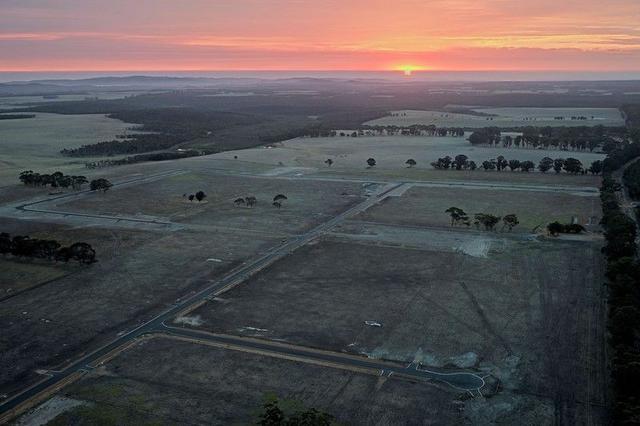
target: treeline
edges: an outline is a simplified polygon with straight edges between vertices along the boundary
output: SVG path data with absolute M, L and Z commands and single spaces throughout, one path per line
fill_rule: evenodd
M 183 143 L 201 138 L 206 138 L 223 129 L 258 123 L 263 120 L 256 116 L 223 112 L 207 111 L 200 111 L 190 108 L 152 108 L 143 110 L 128 110 L 111 113 L 109 117 L 131 123 L 138 123 L 142 124 L 141 130 L 148 133 L 135 133 L 130 135 L 128 139 L 105 141 L 70 149 L 64 149 L 60 151 L 63 155 L 76 157 L 87 156 L 106 156 L 142 153 L 167 149 Z
M 618 139 L 626 135 L 626 130 L 622 128 L 612 128 L 599 125 L 591 127 L 587 126 L 571 127 L 538 127 L 528 126 L 518 130 L 523 134 L 517 136 L 503 135 L 499 127 L 488 127 L 474 131 L 468 139 L 473 145 L 480 145 L 501 146 L 507 148 L 537 148 L 542 147 L 546 149 L 553 147 L 560 150 L 589 151 L 591 152 L 600 147 L 603 152 L 610 152 L 616 149 L 619 144 Z
M 57 240 L 47 240 L 31 238 L 27 236 L 16 236 L 12 237 L 7 233 L 0 233 L 0 254 L 5 255 L 10 255 L 22 258 L 34 258 L 66 262 L 70 260 L 76 260 L 81 263 L 88 264 L 95 262 L 96 253 L 89 243 L 78 242 L 64 248 Z
M 630 196 L 634 199 L 640 198 L 640 159 L 626 168 L 623 174 L 623 183 L 627 188 Z
M 63 188 L 65 189 L 70 187 L 76 190 L 81 190 L 84 184 L 88 183 L 86 176 L 65 175 L 61 172 L 58 171 L 51 174 L 41 174 L 28 170 L 20 173 L 19 178 L 20 181 L 27 186 L 36 187 L 44 187 L 48 186 L 52 188 Z
M 637 261 L 636 230 L 635 222 L 622 211 L 615 193 L 622 188 L 609 176 L 604 177 L 600 195 L 602 201 L 603 217 L 601 222 L 605 231 L 606 244 L 603 251 L 607 259 L 606 275 L 609 283 L 609 323 L 610 343 L 613 348 L 612 371 L 614 400 L 613 407 L 614 424 L 636 424 L 640 418 L 640 401 L 638 397 L 637 384 L 640 377 L 640 289 L 638 285 L 640 278 L 640 266 Z
M 362 126 L 358 131 L 358 136 L 367 135 L 371 136 L 388 135 L 415 136 L 448 136 L 461 137 L 465 135 L 465 129 L 461 127 L 438 127 L 434 125 L 430 125 L 414 124 L 415 125 L 406 126 L 388 125 Z
M 487 171 L 491 170 L 502 171 L 506 170 L 528 172 L 533 171 L 537 168 L 540 172 L 545 173 L 552 170 L 556 173 L 565 172 L 571 174 L 583 174 L 590 173 L 594 175 L 600 174 L 603 169 L 603 161 L 599 160 L 593 161 L 588 168 L 584 168 L 582 162 L 574 158 L 559 158 L 553 159 L 549 157 L 544 157 L 537 165 L 533 162 L 528 160 L 522 161 L 513 159 L 508 161 L 504 156 L 499 156 L 495 159 L 485 160 L 479 165 L 473 161 L 468 159 L 467 155 L 461 154 L 454 157 L 446 156 L 431 163 L 432 168 L 443 170 L 474 170 L 481 168 Z
M 141 154 L 124 158 L 111 160 L 112 159 L 94 161 L 85 163 L 85 167 L 89 169 L 93 169 L 106 167 L 110 167 L 149 161 L 163 161 L 172 160 L 210 154 L 210 151 L 190 150 L 184 150 L 184 151 Z
M 0 120 L 20 119 L 24 119 L 35 118 L 36 114 L 0 114 Z

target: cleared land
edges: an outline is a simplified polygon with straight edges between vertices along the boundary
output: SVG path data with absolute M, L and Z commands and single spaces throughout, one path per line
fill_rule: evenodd
M 4 324 L 0 347 L 0 393 L 7 393 L 26 386 L 39 377 L 33 372 L 38 368 L 53 368 L 115 337 L 118 333 L 131 328 L 143 320 L 151 318 L 181 297 L 205 286 L 211 281 L 238 265 L 247 258 L 272 246 L 276 242 L 265 237 L 235 235 L 228 232 L 182 231 L 166 233 L 84 227 L 73 228 L 52 226 L 48 232 L 28 233 L 34 236 L 55 238 L 61 241 L 87 241 L 97 250 L 99 262 L 88 267 L 77 267 L 75 272 L 0 302 L 0 321 Z M 4 281 L 4 274 L 12 272 L 0 268 L 0 281 Z M 8 223 L 2 230 L 17 233 Z M 65 269 L 63 265 L 50 264 L 50 267 Z M 32 285 L 34 281 L 27 281 L 23 285 Z
M 447 389 L 426 384 L 386 380 L 370 375 L 239 352 L 160 338 L 141 343 L 64 392 L 72 398 L 97 404 L 91 408 L 73 410 L 54 420 L 53 425 L 69 424 L 78 419 L 95 421 L 109 417 L 118 419 L 120 424 L 144 424 L 152 422 L 166 424 L 206 424 L 211 425 L 248 424 L 255 419 L 254 414 L 262 404 L 266 394 L 273 393 L 280 397 L 299 401 L 309 407 L 316 407 L 333 414 L 344 424 L 406 424 L 408 419 L 415 419 L 415 424 L 451 424 L 460 422 L 464 417 L 456 408 L 460 403 L 458 394 Z
M 357 183 L 302 181 L 264 177 L 248 177 L 213 175 L 203 171 L 179 175 L 157 181 L 114 190 L 103 194 L 91 194 L 77 200 L 53 206 L 55 210 L 85 212 L 101 214 L 132 215 L 139 217 L 158 217 L 187 225 L 215 226 L 228 229 L 251 230 L 280 233 L 301 232 L 335 215 L 362 200 L 363 186 Z M 255 196 L 258 201 L 256 207 L 235 206 L 234 199 Z M 208 196 L 202 203 L 196 201 L 190 202 L 184 195 L 193 194 L 202 189 Z M 280 209 L 271 205 L 276 194 L 284 194 L 287 198 Z
M 474 128 L 494 126 L 506 128 L 529 126 L 547 126 L 558 127 L 603 125 L 608 126 L 624 126 L 625 122 L 619 110 L 612 108 L 502 108 L 474 107 L 470 110 L 480 113 L 478 115 L 437 111 L 428 111 L 408 110 L 392 111 L 392 115 L 363 123 L 370 126 L 381 125 L 387 125 L 408 126 L 413 124 L 434 125 L 442 127 L 461 127 Z M 571 120 L 571 117 L 584 116 L 587 120 Z M 556 120 L 555 117 L 564 117 L 564 120 Z
M 487 213 L 502 216 L 513 213 L 517 215 L 520 223 L 513 231 L 528 233 L 536 226 L 544 227 L 549 223 L 557 220 L 563 223 L 571 223 L 574 217 L 583 225 L 591 224 L 598 225 L 601 216 L 600 199 L 596 196 L 578 196 L 562 193 L 535 193 L 519 191 L 451 188 L 431 188 L 413 187 L 401 197 L 389 197 L 379 204 L 359 215 L 360 220 L 393 224 L 447 227 L 450 223 L 450 216 L 444 211 L 453 205 L 466 211 L 473 220 L 474 213 Z
M 474 257 L 466 254 L 427 250 L 414 250 L 327 241 L 304 248 L 252 279 L 192 313 L 206 330 L 270 339 L 308 346 L 409 362 L 415 360 L 434 366 L 451 365 L 472 366 L 501 379 L 504 392 L 480 405 L 485 416 L 494 413 L 493 421 L 516 421 L 517 417 L 548 407 L 541 424 L 557 421 L 582 422 L 587 416 L 603 414 L 597 405 L 603 402 L 604 377 L 601 373 L 604 337 L 602 325 L 603 306 L 598 301 L 602 268 L 598 244 L 505 240 L 491 246 L 488 257 Z M 366 326 L 365 321 L 377 321 L 382 327 Z M 537 395 L 534 401 L 520 394 Z
M 494 159 L 501 155 L 508 159 L 529 160 L 537 164 L 543 157 L 560 158 L 575 157 L 588 167 L 594 161 L 604 159 L 604 155 L 595 153 L 554 150 L 510 149 L 472 146 L 465 138 L 444 137 L 372 136 L 352 138 L 348 137 L 300 138 L 286 141 L 273 148 L 256 148 L 239 151 L 230 151 L 211 156 L 217 159 L 233 159 L 236 155 L 239 161 L 293 167 L 312 168 L 327 173 L 360 174 L 366 173 L 370 175 L 389 172 L 400 173 L 407 177 L 423 173 L 425 169 L 431 171 L 433 176 L 439 176 L 443 179 L 453 179 L 447 171 L 435 171 L 430 164 L 441 157 L 463 154 L 478 164 L 485 160 Z M 478 171 L 467 173 L 468 179 L 486 179 L 485 175 L 498 174 L 497 180 L 521 179 L 511 175 L 537 175 L 541 173 L 508 173 Z M 559 184 L 572 181 L 586 182 L 589 178 L 584 176 L 573 177 L 564 175 L 547 180 L 554 180 Z M 378 161 L 373 169 L 366 170 L 366 160 L 371 157 Z M 411 157 L 417 162 L 417 166 L 407 171 L 405 163 Z M 333 159 L 334 163 L 330 169 L 324 162 L 328 158 Z M 524 179 L 537 179 L 537 177 L 528 177 Z
M 92 158 L 73 159 L 64 157 L 58 153 L 62 148 L 71 148 L 98 142 L 115 139 L 116 135 L 131 133 L 132 124 L 109 118 L 104 115 L 65 115 L 41 113 L 36 113 L 36 118 L 9 120 L 0 120 L 0 186 L 15 182 L 19 173 L 26 169 L 37 171 L 42 173 L 60 170 L 66 173 L 85 173 L 84 163 Z

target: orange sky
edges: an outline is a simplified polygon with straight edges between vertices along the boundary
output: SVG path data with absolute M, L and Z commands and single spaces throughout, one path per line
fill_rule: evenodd
M 327 0 L 321 1 L 287 0 L 0 0 L 0 71 L 111 70 L 381 70 L 406 68 L 445 70 L 511 70 L 640 71 L 640 0 L 402 0 Z

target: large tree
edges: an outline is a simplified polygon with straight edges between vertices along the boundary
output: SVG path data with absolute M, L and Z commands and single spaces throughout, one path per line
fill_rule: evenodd
M 114 185 L 106 179 L 102 178 L 98 179 L 92 180 L 90 183 L 90 189 L 93 191 L 101 191 L 105 192 Z
M 449 214 L 451 219 L 451 226 L 458 225 L 456 224 L 464 223 L 468 224 L 468 217 L 467 213 L 463 210 L 457 207 L 451 207 L 444 211 Z

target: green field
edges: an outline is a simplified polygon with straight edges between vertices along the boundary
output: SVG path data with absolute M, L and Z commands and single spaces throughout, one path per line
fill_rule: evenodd
M 84 163 L 93 158 L 67 158 L 59 154 L 59 150 L 113 139 L 120 134 L 129 134 L 135 125 L 109 118 L 104 115 L 65 115 L 42 113 L 37 113 L 35 118 L 28 119 L 0 120 L 0 187 L 15 182 L 20 171 L 29 169 L 42 173 L 51 172 L 58 170 L 68 173 L 84 171 Z

